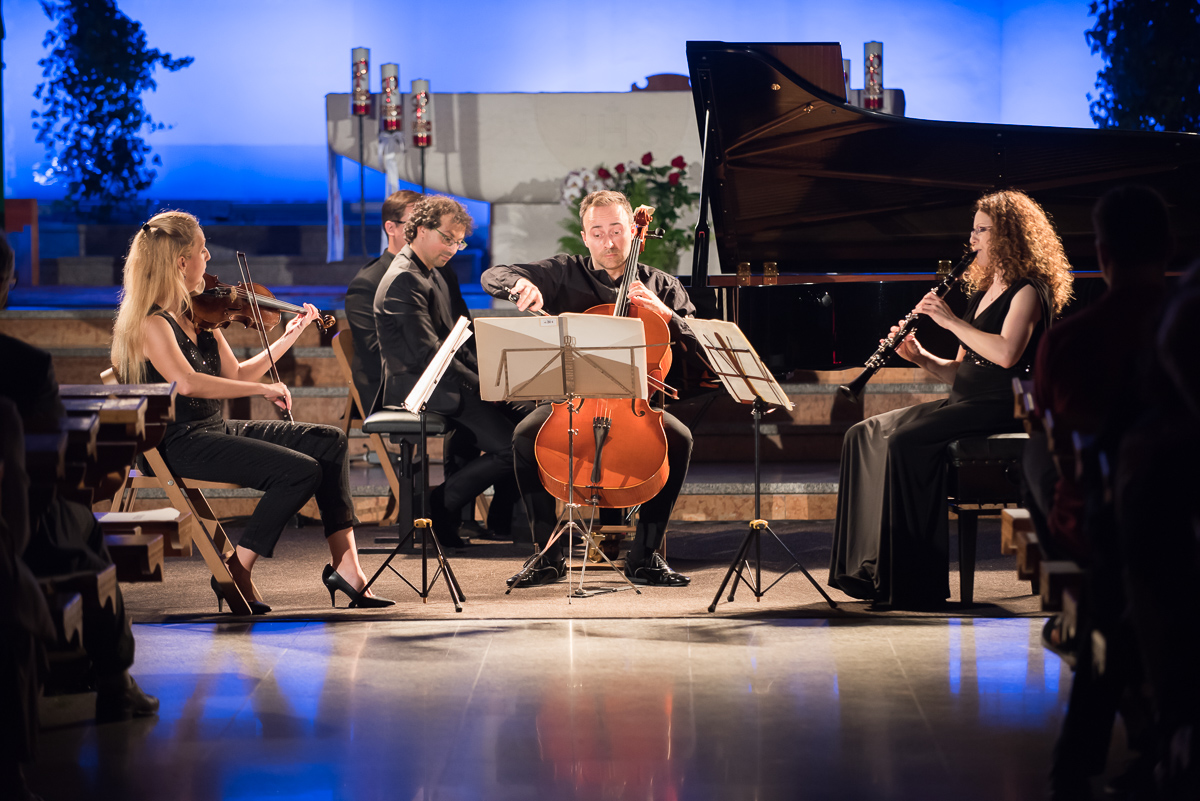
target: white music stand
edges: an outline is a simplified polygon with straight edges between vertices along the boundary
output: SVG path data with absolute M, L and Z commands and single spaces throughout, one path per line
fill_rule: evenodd
M 432 521 L 427 517 L 428 477 L 429 473 L 426 431 L 426 405 L 432 393 L 444 375 L 458 350 L 471 336 L 470 319 L 460 316 L 451 332 L 446 338 L 398 410 L 418 415 L 420 422 L 420 444 L 423 463 L 422 472 L 421 512 L 406 535 L 400 538 L 395 547 L 364 587 L 364 593 L 370 588 L 385 569 L 389 569 L 427 601 L 431 587 L 436 583 L 439 573 L 443 576 L 457 612 L 462 612 L 460 601 L 465 601 L 465 597 L 440 543 L 432 533 Z M 419 529 L 421 536 L 422 585 L 419 589 L 390 564 Z M 428 550 L 431 539 L 435 550 L 438 568 L 430 579 L 428 573 Z M 396 407 L 385 407 L 385 411 L 397 411 Z
M 834 602 L 761 516 L 760 447 L 760 424 L 762 415 L 770 404 L 792 410 L 793 404 L 768 370 L 738 327 L 733 323 L 716 320 L 688 320 L 688 324 L 702 346 L 708 364 L 733 398 L 740 403 L 751 404 L 754 421 L 754 519 L 707 611 L 714 612 L 725 587 L 736 574 L 728 600 L 734 601 L 738 581 L 745 582 L 757 600 L 791 572 L 797 569 L 803 573 L 832 608 L 837 608 Z M 764 530 L 769 533 L 791 558 L 793 563 L 766 588 L 762 588 L 761 534 Z M 743 572 L 751 567 L 747 555 L 752 543 L 754 548 L 753 584 L 745 576 Z
M 494 401 L 551 401 L 568 403 L 568 490 L 563 512 L 545 546 L 526 560 L 519 576 L 536 568 L 548 547 L 563 535 L 568 537 L 568 576 L 573 565 L 573 533 L 588 534 L 575 518 L 575 511 L 583 505 L 575 501 L 574 416 L 577 401 L 584 398 L 646 399 L 646 334 L 640 319 L 570 313 L 557 316 L 535 317 L 477 318 L 476 323 L 477 353 L 480 366 L 481 398 Z M 568 580 L 568 599 L 627 589 L 642 593 L 602 551 L 597 552 L 624 581 L 625 587 L 585 590 L 586 554 L 577 586 Z

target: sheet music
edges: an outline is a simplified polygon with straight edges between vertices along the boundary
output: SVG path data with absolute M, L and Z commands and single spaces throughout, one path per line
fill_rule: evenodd
M 441 346 L 401 406 L 406 410 L 415 413 L 420 413 L 450 364 L 456 352 L 472 335 L 469 329 L 470 321 L 467 317 L 460 316 L 451 332 L 443 342 Z
M 729 321 L 689 319 L 687 323 L 704 349 L 706 360 L 733 397 L 741 403 L 752 403 L 757 397 L 765 402 L 793 410 L 793 404 L 738 327 Z
M 560 316 L 476 318 L 477 346 L 480 367 L 481 397 L 485 400 L 561 400 L 570 394 L 580 397 L 609 398 L 647 398 L 645 327 L 638 319 L 609 316 L 567 313 Z

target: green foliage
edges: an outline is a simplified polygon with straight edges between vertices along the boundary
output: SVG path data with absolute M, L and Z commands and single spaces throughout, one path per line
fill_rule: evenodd
M 42 40 L 50 55 L 38 61 L 44 79 L 33 95 L 42 102 L 43 111 L 33 113 L 37 142 L 44 145 L 50 163 L 42 166 L 36 179 L 45 185 L 65 181 L 67 198 L 79 211 L 87 207 L 96 219 L 109 219 L 119 207 L 136 205 L 137 195 L 150 187 L 157 173 L 151 166 L 162 164 L 140 135 L 167 127 L 152 118 L 142 104 L 141 93 L 157 88 L 152 74 L 156 65 L 173 72 L 192 64 L 192 57 L 176 59 L 156 49 L 148 49 L 144 28 L 118 10 L 113 0 L 38 0 L 54 26 Z
M 1102 54 L 1106 64 L 1096 80 L 1097 97 L 1088 94 L 1091 117 L 1098 127 L 1148 130 L 1200 132 L 1200 0 L 1101 0 L 1090 4 L 1089 11 L 1096 19 L 1096 25 L 1085 33 L 1093 54 Z
M 682 156 L 678 156 L 668 165 L 654 165 L 652 153 L 645 153 L 639 162 L 625 162 L 610 169 L 604 165 L 571 172 L 564 180 L 561 192 L 561 202 L 573 213 L 559 224 L 570 234 L 559 239 L 558 244 L 564 253 L 583 255 L 589 253 L 580 236 L 581 226 L 579 214 L 580 201 L 589 193 L 605 189 L 623 192 L 635 210 L 640 204 L 655 207 L 651 229 L 664 228 L 663 239 L 647 239 L 640 262 L 670 273 L 676 272 L 682 251 L 690 251 L 695 236 L 680 217 L 687 209 L 694 208 L 700 197 L 686 186 L 687 166 Z

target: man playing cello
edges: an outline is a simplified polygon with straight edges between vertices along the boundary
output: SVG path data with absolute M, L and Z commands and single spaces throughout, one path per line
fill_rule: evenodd
M 633 213 L 629 201 L 620 192 L 600 191 L 589 194 L 581 203 L 582 237 L 590 255 L 586 257 L 563 254 L 532 264 L 494 266 L 482 274 L 483 289 L 498 297 L 514 296 L 519 309 L 553 314 L 582 313 L 597 305 L 613 303 L 618 294 L 632 246 Z M 688 428 L 671 414 L 663 413 L 663 426 L 666 437 L 669 475 L 661 491 L 641 507 L 635 538 L 626 557 L 625 575 L 636 584 L 677 587 L 689 585 L 690 578 L 672 570 L 657 552 L 661 545 L 672 510 L 686 475 L 692 447 L 692 436 Z M 535 438 L 552 411 L 549 404 L 540 406 L 515 427 L 513 441 L 516 479 L 534 525 L 534 533 L 539 546 L 545 548 L 556 521 L 554 499 L 542 485 L 535 456 Z M 658 313 L 667 324 L 673 340 L 694 338 L 684 321 L 696 311 L 679 279 L 639 263 L 636 278 L 627 290 L 631 304 Z M 511 587 L 527 587 L 556 582 L 566 574 L 561 538 L 549 546 L 534 569 L 508 579 Z

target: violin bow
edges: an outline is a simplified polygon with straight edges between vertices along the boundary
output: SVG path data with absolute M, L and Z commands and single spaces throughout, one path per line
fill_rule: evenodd
M 243 287 L 246 294 L 254 321 L 260 335 L 261 342 L 268 356 L 270 367 L 270 374 L 274 383 L 282 383 L 276 363 L 270 350 L 270 346 L 258 301 L 258 294 L 254 291 L 246 256 L 244 252 L 238 251 L 236 256 L 242 277 Z M 295 422 L 290 409 L 285 406 L 282 410 L 283 418 L 289 422 Z

